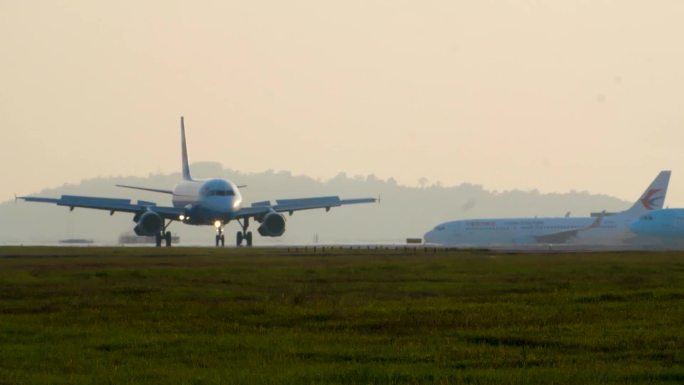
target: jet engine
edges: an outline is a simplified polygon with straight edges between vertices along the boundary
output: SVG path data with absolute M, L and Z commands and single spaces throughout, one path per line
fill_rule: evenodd
M 262 236 L 274 237 L 278 237 L 282 235 L 285 231 L 285 223 L 286 221 L 284 216 L 273 211 L 264 216 L 261 221 L 261 225 L 258 229 L 259 234 Z
M 163 220 L 156 212 L 148 211 L 139 216 L 136 216 L 137 220 L 136 219 L 137 224 L 134 229 L 134 232 L 139 236 L 149 236 L 158 234 L 162 231 L 163 225 Z

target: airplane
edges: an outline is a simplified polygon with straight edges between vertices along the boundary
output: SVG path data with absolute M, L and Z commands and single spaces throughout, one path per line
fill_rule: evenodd
M 135 203 L 128 199 L 66 195 L 56 198 L 26 196 L 16 198 L 29 202 L 51 203 L 68 207 L 72 210 L 77 207 L 109 211 L 111 216 L 116 212 L 125 212 L 134 214 L 133 220 L 136 224 L 133 231 L 139 236 L 155 236 L 157 248 L 161 246 L 164 240 L 167 247 L 171 246 L 171 232 L 166 230 L 170 224 L 177 221 L 189 225 L 213 225 L 216 229 L 215 246 L 225 246 L 224 226 L 233 221 L 237 221 L 242 229 L 236 233 L 236 245 L 241 246 L 244 240 L 247 246 L 253 246 L 253 233 L 248 230 L 251 219 L 259 223 L 258 232 L 262 237 L 281 237 L 285 231 L 286 218 L 283 213 L 287 213 L 291 216 L 296 210 L 323 209 L 328 211 L 333 207 L 345 205 L 371 203 L 376 202 L 376 198 L 341 199 L 337 196 L 330 196 L 294 199 L 279 199 L 274 205 L 269 201 L 257 202 L 243 208 L 243 200 L 239 186 L 229 180 L 221 179 L 196 180 L 191 177 L 185 134 L 184 120 L 181 116 L 182 180 L 171 190 L 123 185 L 116 186 L 171 195 L 173 206 L 160 206 L 155 203 L 139 200 Z
M 440 224 L 423 236 L 426 244 L 467 247 L 485 247 L 562 244 L 605 245 L 621 245 L 633 235 L 628 227 L 643 214 L 662 209 L 668 186 L 671 172 L 662 170 L 630 209 L 617 213 L 600 213 L 592 217 L 511 218 L 507 219 L 473 219 L 452 221 Z
M 684 244 L 684 209 L 678 208 L 673 209 L 667 209 L 655 210 L 643 215 L 636 221 L 630 225 L 630 230 L 643 241 L 653 241 L 663 244 Z

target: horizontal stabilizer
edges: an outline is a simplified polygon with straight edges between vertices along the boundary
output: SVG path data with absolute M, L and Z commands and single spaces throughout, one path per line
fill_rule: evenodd
M 160 193 L 169 194 L 173 194 L 173 191 L 171 190 L 160 189 L 141 187 L 125 185 L 121 185 L 117 184 L 116 186 L 119 187 L 147 191 Z

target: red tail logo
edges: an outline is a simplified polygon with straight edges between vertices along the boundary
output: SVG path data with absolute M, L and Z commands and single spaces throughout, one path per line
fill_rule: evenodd
M 658 196 L 654 197 L 654 195 L 660 191 L 662 190 L 658 189 L 651 189 L 643 196 L 641 200 L 640 200 L 643 206 L 648 210 L 653 210 L 655 209 L 654 205 L 655 205 L 657 201 L 661 200 L 665 197 L 661 196 Z

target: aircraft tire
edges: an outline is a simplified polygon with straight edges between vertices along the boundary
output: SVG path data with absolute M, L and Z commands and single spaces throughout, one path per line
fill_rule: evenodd
M 172 241 L 172 236 L 170 231 L 168 231 L 164 234 L 164 238 L 166 247 L 171 247 Z
M 251 247 L 253 243 L 253 239 L 252 232 L 250 231 L 246 233 L 245 237 L 247 246 L 250 247 Z
M 236 246 L 240 247 L 244 238 L 242 232 L 238 231 L 236 235 Z
M 162 241 L 162 237 L 161 233 L 157 233 L 155 236 L 155 241 L 156 247 L 161 247 Z

